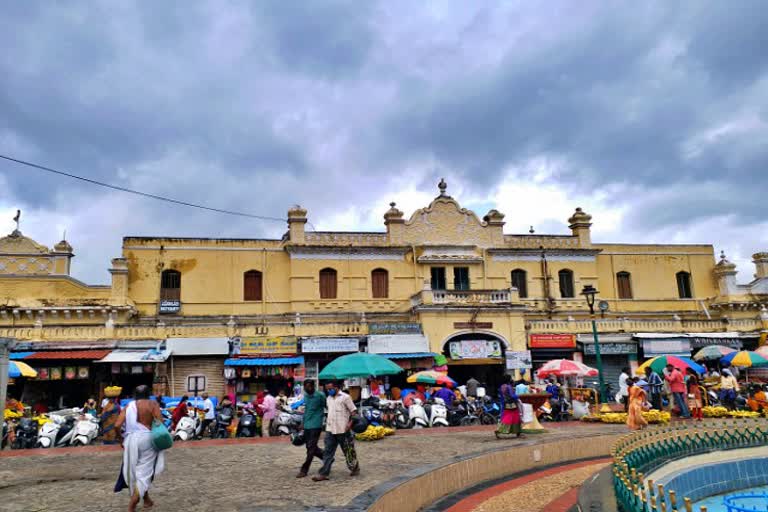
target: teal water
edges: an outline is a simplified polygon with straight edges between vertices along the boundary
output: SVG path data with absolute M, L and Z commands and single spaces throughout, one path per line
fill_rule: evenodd
M 736 491 L 709 497 L 703 500 L 693 503 L 693 510 L 698 512 L 702 506 L 706 506 L 708 512 L 727 512 L 727 508 L 724 504 L 724 498 L 728 496 L 750 493 L 759 493 L 763 492 L 768 493 L 768 486 L 761 486 L 763 487 L 758 487 Z M 756 506 L 755 510 L 764 512 L 768 510 L 768 500 L 761 502 L 754 500 L 749 500 L 749 507 Z M 751 508 L 747 508 L 747 510 L 751 510 Z

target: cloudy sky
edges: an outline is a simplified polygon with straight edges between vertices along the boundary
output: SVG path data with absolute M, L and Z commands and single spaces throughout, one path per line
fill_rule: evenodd
M 768 249 L 768 14 L 763 1 L 714 2 L 547 2 L 271 1 L 57 2 L 0 0 L 0 153 L 131 188 L 215 207 L 279 217 L 294 203 L 306 206 L 315 229 L 383 230 L 382 215 L 392 200 L 408 214 L 432 200 L 439 177 L 446 177 L 451 195 L 482 215 L 492 206 L 507 214 L 507 232 L 567 233 L 566 219 L 577 205 L 593 214 L 595 241 L 712 243 L 740 265 L 740 281 L 752 279 L 751 253 Z M 74 275 L 90 282 L 108 282 L 109 259 L 119 255 L 122 235 L 279 237 L 286 224 L 197 211 L 115 192 L 0 161 L 0 232 L 10 232 L 16 207 L 23 209 L 22 232 L 50 246 L 65 232 L 76 253 Z

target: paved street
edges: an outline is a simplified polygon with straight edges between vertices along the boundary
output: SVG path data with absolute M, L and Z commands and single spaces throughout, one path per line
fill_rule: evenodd
M 408 431 L 374 443 L 357 442 L 362 471 L 360 477 L 350 478 L 342 460 L 335 464 L 331 482 L 315 483 L 308 479 L 298 480 L 294 478 L 303 457 L 304 449 L 295 447 L 286 442 L 219 444 L 212 442 L 191 443 L 171 449 L 167 457 L 167 471 L 158 478 L 153 494 L 158 510 L 209 511 L 247 511 L 254 510 L 294 511 L 315 508 L 340 510 L 358 495 L 398 475 L 425 465 L 447 463 L 456 458 L 518 443 L 540 443 L 549 440 L 625 431 L 625 426 L 571 424 L 559 426 L 544 434 L 530 435 L 524 440 L 497 441 L 488 427 L 463 430 Z M 100 511 L 121 511 L 126 509 L 127 493 L 116 494 L 111 491 L 119 469 L 121 453 L 117 451 L 83 453 L 73 449 L 64 454 L 0 457 L 0 511 L 54 511 L 63 510 Z M 313 474 L 320 466 L 313 465 Z

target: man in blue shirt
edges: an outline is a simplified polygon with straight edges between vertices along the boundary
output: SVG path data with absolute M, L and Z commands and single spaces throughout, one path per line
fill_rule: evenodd
M 646 379 L 648 387 L 651 405 L 654 409 L 661 410 L 662 406 L 662 400 L 661 398 L 663 390 L 663 382 L 661 377 L 648 366 L 645 369 Z
M 434 393 L 435 398 L 441 398 L 444 402 L 446 406 L 450 408 L 455 397 L 455 395 L 452 391 L 445 387 L 443 387 Z
M 306 380 L 304 383 L 304 394 L 303 399 L 305 408 L 303 418 L 304 433 L 306 444 L 306 459 L 299 472 L 296 477 L 302 478 L 307 476 L 313 457 L 323 460 L 323 451 L 318 448 L 318 444 L 323 428 L 323 420 L 325 412 L 326 398 L 322 392 L 316 390 L 314 380 Z

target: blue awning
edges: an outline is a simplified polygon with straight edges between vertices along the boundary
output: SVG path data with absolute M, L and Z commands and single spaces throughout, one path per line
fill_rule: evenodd
M 28 352 L 11 352 L 10 355 L 10 360 L 21 360 L 25 359 L 25 358 L 35 354 L 37 352 L 26 351 Z
M 417 352 L 413 353 L 408 353 L 386 354 L 377 354 L 389 359 L 409 359 L 430 358 L 434 358 L 436 354 L 429 352 Z
M 304 356 L 297 356 L 295 357 L 261 358 L 233 358 L 227 359 L 224 361 L 225 366 L 279 366 L 300 365 L 304 364 Z

